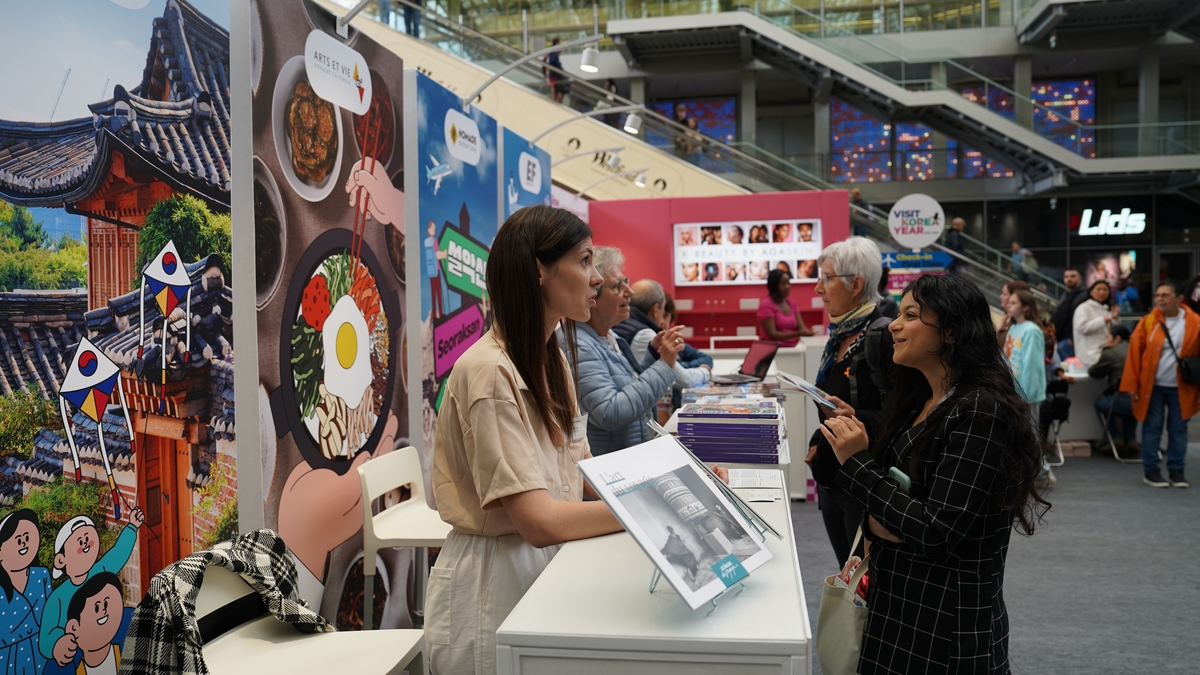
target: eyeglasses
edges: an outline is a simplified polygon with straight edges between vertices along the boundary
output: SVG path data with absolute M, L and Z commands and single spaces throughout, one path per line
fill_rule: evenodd
M 615 293 L 620 293 L 623 287 L 628 287 L 630 283 L 629 277 L 624 277 L 612 285 L 604 285 L 602 288 L 610 290 Z
M 854 274 L 840 274 L 828 275 L 821 273 L 818 278 L 818 282 L 826 282 L 827 279 L 836 278 L 852 278 L 858 276 Z

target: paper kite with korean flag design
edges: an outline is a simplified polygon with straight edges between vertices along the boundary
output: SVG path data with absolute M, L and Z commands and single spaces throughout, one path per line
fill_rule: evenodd
M 145 294 L 148 289 L 163 318 L 162 336 L 162 347 L 161 382 L 165 387 L 167 366 L 167 329 L 170 323 L 169 318 L 176 308 L 182 306 L 185 315 L 186 333 L 184 346 L 185 352 L 190 351 L 191 318 L 190 313 L 192 284 L 174 242 L 169 240 L 153 259 L 147 264 L 143 271 L 143 280 L 140 291 L 139 359 L 143 356 L 145 344 Z M 160 414 L 165 403 L 164 398 L 160 403 Z
M 120 496 L 117 491 L 109 457 L 105 448 L 104 429 L 102 421 L 109 403 L 119 403 L 126 421 L 131 448 L 134 442 L 133 429 L 126 404 L 118 366 L 87 338 L 83 337 L 76 349 L 60 388 L 60 411 L 72 457 L 76 481 L 82 481 L 81 465 L 68 410 L 68 402 L 97 424 L 97 436 L 108 481 L 113 494 L 113 504 L 116 517 L 120 519 Z

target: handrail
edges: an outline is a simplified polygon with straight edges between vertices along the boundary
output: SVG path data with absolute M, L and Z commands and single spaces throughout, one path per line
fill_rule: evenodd
M 740 6 L 735 10 L 753 14 L 807 41 L 814 42 L 906 89 L 909 84 L 924 84 L 926 89 L 942 88 L 959 94 L 945 83 L 929 78 L 909 80 L 903 74 L 905 66 L 918 65 L 904 56 L 875 41 L 868 40 L 859 34 L 848 31 L 835 24 L 831 24 L 824 17 L 794 4 L 787 0 L 783 0 L 781 4 L 793 12 L 804 15 L 816 21 L 822 28 L 822 38 L 818 40 L 772 19 L 769 15 L 759 10 L 757 3 L 754 7 Z M 1030 106 L 1031 120 L 1034 110 L 1052 116 L 1056 121 L 1067 123 L 1077 130 L 1074 135 L 1076 148 L 1059 143 L 1059 145 L 1083 156 L 1082 144 L 1087 133 L 1094 140 L 1097 131 L 1192 127 L 1200 127 L 1200 121 L 1116 124 L 1084 124 L 1036 101 L 1028 95 L 1022 94 L 989 78 L 978 71 L 951 58 L 939 58 L 918 62 L 923 66 L 933 63 L 943 63 L 957 69 L 985 86 L 985 93 L 981 107 L 994 113 L 987 105 L 987 87 L 995 88 L 1013 97 L 1014 101 Z M 830 30 L 835 38 L 848 38 L 873 50 L 887 55 L 901 65 L 901 75 L 899 79 L 842 50 L 836 49 L 836 43 L 830 40 Z M 1173 139 L 1160 139 L 1174 142 L 1186 148 L 1196 155 L 1200 152 Z M 1143 156 L 1140 142 L 1138 156 Z
M 722 167 L 729 173 L 744 175 L 749 179 L 761 181 L 768 188 L 778 190 L 826 189 L 828 185 L 823 182 L 807 179 L 798 174 L 780 170 L 721 141 L 704 135 L 647 107 L 639 113 L 643 120 L 642 136 L 686 137 L 690 143 L 701 147 L 700 168 L 719 174 Z M 466 52 L 468 45 L 484 52 L 489 61 L 517 60 L 527 55 L 518 49 L 406 0 L 392 0 L 393 4 L 420 12 L 426 31 L 424 42 L 470 60 Z M 639 104 L 604 89 L 577 75 L 541 62 L 525 64 L 513 73 L 522 73 L 543 83 L 542 70 L 549 69 L 560 79 L 570 82 L 572 101 L 581 101 L 586 109 L 601 101 L 610 106 L 633 106 Z M 378 21 L 378 16 L 369 6 L 364 15 Z M 443 44 L 452 42 L 456 49 L 448 50 Z M 428 35 L 431 24 L 439 34 Z M 529 84 L 517 82 L 523 86 L 537 90 Z M 669 154 L 670 150 L 650 144 Z M 492 64 L 480 63 L 485 67 L 492 69 Z M 332 0 L 340 4 L 351 0 Z M 577 113 L 579 107 L 571 107 Z
M 704 157 L 721 160 L 751 178 L 762 181 L 771 188 L 782 190 L 837 189 L 834 185 L 752 144 L 742 144 L 767 158 L 756 157 L 730 144 L 697 133 L 693 130 L 647 107 L 643 113 L 643 135 L 648 131 L 667 136 L 687 136 L 689 140 L 705 147 Z M 424 41 L 444 50 L 440 43 L 453 40 L 456 47 L 465 51 L 466 43 L 484 50 L 494 59 L 515 58 L 526 56 L 520 50 L 406 0 L 393 0 L 394 4 L 416 10 L 440 31 L 448 34 L 444 40 L 426 35 Z M 599 87 L 569 72 L 539 63 L 525 65 L 524 72 L 542 82 L 541 68 L 548 67 L 571 84 L 572 96 L 589 99 L 594 103 L 602 100 L 608 105 L 636 105 L 631 101 Z M 851 217 L 875 227 L 877 235 L 884 240 L 890 240 L 886 212 L 872 205 L 850 204 Z M 992 270 L 989 265 L 973 261 L 973 265 L 1004 275 L 1002 270 Z M 364 15 L 374 17 L 369 6 Z M 1047 277 L 1049 283 L 1058 284 Z M 334 0 L 342 3 L 350 0 Z
M 1010 256 L 971 236 L 964 233 L 960 233 L 964 240 L 971 244 L 984 249 L 985 253 L 996 254 L 998 261 Z M 1048 284 L 1048 288 L 1052 287 L 1059 291 L 1064 292 L 1068 289 L 1064 284 L 1040 272 L 1040 270 L 1025 270 L 1025 274 L 1033 275 L 1040 278 L 1042 282 Z M 998 266 L 997 271 L 1002 271 Z

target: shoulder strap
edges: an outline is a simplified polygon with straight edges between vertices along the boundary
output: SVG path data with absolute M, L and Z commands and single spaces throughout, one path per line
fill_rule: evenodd
M 1180 357 L 1171 337 L 1170 331 L 1164 322 L 1160 321 L 1158 322 L 1164 332 L 1166 340 L 1176 358 L 1179 362 Z
M 857 377 L 859 368 L 864 361 L 868 364 L 872 381 L 879 393 L 881 401 L 885 396 L 888 388 L 886 364 L 883 363 L 883 346 L 882 342 L 886 328 L 893 320 L 888 317 L 881 317 L 870 323 L 865 329 L 864 342 L 864 349 L 851 358 L 850 374 L 851 406 L 856 408 L 860 407 Z

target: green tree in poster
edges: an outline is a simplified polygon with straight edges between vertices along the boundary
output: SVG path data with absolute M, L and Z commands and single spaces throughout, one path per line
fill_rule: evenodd
M 0 201 L 0 292 L 21 289 L 40 290 L 78 287 L 86 285 L 87 273 L 87 249 L 85 244 L 66 235 L 54 242 L 46 235 L 42 222 L 34 220 L 28 209 Z
M 82 482 L 60 475 L 44 485 L 32 488 L 15 508 L 28 508 L 37 513 L 40 523 L 41 540 L 37 559 L 39 563 L 49 566 L 53 564 L 55 536 L 62 525 L 72 518 L 79 515 L 89 516 L 95 524 L 100 536 L 101 551 L 108 551 L 116 541 L 117 533 L 106 526 L 108 508 L 111 499 L 109 487 L 104 482 L 88 480 Z M 56 587 L 69 577 L 64 575 L 51 582 Z
M 24 207 L 4 203 L 0 208 L 0 236 L 7 238 L 15 238 L 19 243 L 20 249 L 27 249 L 31 247 L 44 247 L 49 241 L 41 221 L 35 221 L 29 210 Z
M 231 220 L 228 214 L 213 213 L 203 201 L 193 196 L 177 194 L 154 205 L 146 216 L 144 226 L 139 235 L 137 263 L 136 268 L 139 272 L 169 242 L 173 240 L 184 263 L 191 263 L 213 253 L 220 253 L 222 269 L 226 274 L 230 274 Z M 135 289 L 140 282 L 140 274 L 132 281 Z
M 28 459 L 32 454 L 34 440 L 41 429 L 46 429 L 61 436 L 65 435 L 62 425 L 60 413 L 56 403 L 42 398 L 36 391 L 36 386 L 30 386 L 26 392 L 17 390 L 10 396 L 0 398 L 0 458 L 12 456 L 21 459 Z

